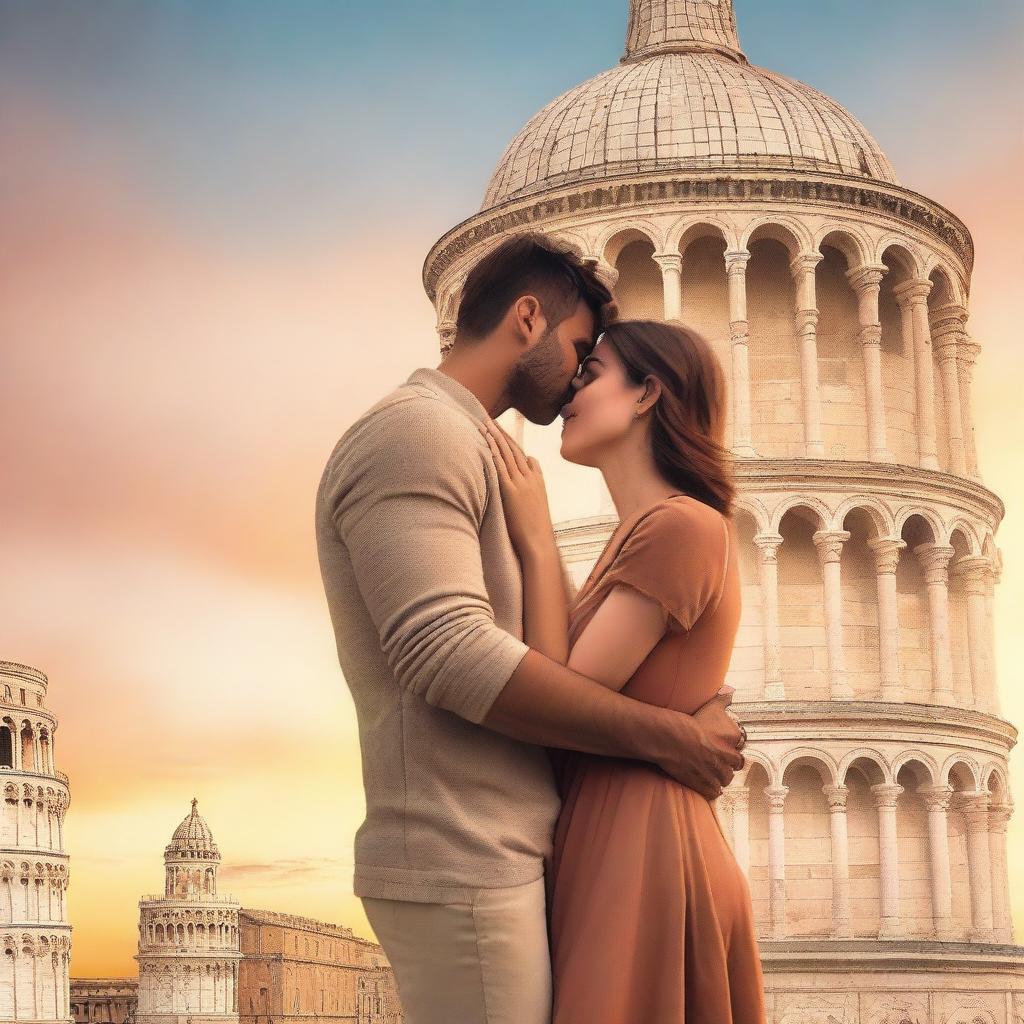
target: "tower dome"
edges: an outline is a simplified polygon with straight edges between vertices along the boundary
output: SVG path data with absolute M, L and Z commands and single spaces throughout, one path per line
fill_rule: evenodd
M 560 95 L 535 115 L 509 144 L 488 184 L 482 210 L 569 182 L 575 184 L 658 170 L 788 169 L 838 173 L 894 184 L 899 182 L 883 151 L 859 121 L 839 104 L 807 84 L 750 64 L 739 49 L 731 0 L 633 0 L 625 53 L 619 65 Z
M 165 859 L 169 857 L 179 857 L 183 854 L 194 856 L 198 855 L 208 859 L 219 859 L 220 855 L 211 830 L 205 819 L 199 813 L 197 808 L 198 800 L 193 798 L 191 804 L 191 810 L 174 831 L 171 841 L 165 849 Z

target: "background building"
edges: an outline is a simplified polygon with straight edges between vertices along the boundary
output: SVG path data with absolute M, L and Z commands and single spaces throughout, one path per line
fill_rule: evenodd
M 137 1007 L 137 996 L 138 982 L 136 978 L 127 977 L 123 978 L 72 978 L 70 988 L 71 1013 L 76 1024 L 134 1024 Z
M 623 316 L 681 320 L 709 337 L 731 379 L 727 440 L 736 459 L 744 615 L 730 671 L 737 711 L 749 730 L 748 765 L 717 805 L 737 857 L 748 873 L 762 945 L 772 1023 L 1024 1022 L 1024 965 L 1010 919 L 1005 834 L 1012 803 L 1006 779 L 1016 729 L 999 715 L 991 607 L 1002 564 L 994 538 L 1004 507 L 981 479 L 973 429 L 971 378 L 979 346 L 966 331 L 973 248 L 969 230 L 949 210 L 903 186 L 876 141 L 848 111 L 810 86 L 748 63 L 740 47 L 731 0 L 631 0 L 625 56 L 618 65 L 549 102 L 510 143 L 490 180 L 481 211 L 442 236 L 425 259 L 424 284 L 436 307 L 442 352 L 451 344 L 461 286 L 470 267 L 508 232 L 530 228 L 552 232 L 602 267 L 614 285 Z M 581 497 L 578 516 L 558 524 L 559 545 L 578 582 L 584 580 L 617 520 L 604 486 Z M 535 430 L 519 420 L 520 437 L 546 468 L 558 466 L 558 432 Z
M 64 849 L 63 825 L 70 799 L 68 776 L 55 768 L 54 738 L 57 722 L 44 705 L 48 678 L 38 670 L 17 663 L 0 661 L 0 783 L 4 792 L 0 820 L 0 947 L 4 953 L 0 969 L 0 1021 L 70 1021 L 69 978 L 72 931 L 67 912 L 68 856 Z
M 141 1024 L 230 1024 L 238 1021 L 239 904 L 231 897 L 217 892 L 217 870 L 221 858 L 208 824 L 198 812 L 197 801 L 194 797 L 190 813 L 179 825 L 165 849 L 165 894 L 146 896 L 140 901 L 138 1006 L 136 1020 Z
M 165 851 L 165 894 L 140 900 L 139 979 L 74 979 L 75 1020 L 81 1024 L 218 1024 L 237 1020 L 245 1024 L 295 1024 L 306 1019 L 351 1024 L 401 1024 L 403 1019 L 391 970 L 380 945 L 357 936 L 348 928 L 282 912 L 243 909 L 230 897 L 217 893 L 217 870 L 222 859 L 210 829 L 193 798 L 190 814 L 180 823 Z
M 242 1024 L 292 1024 L 314 1018 L 318 1021 L 358 1024 L 400 1024 L 402 1018 L 392 971 L 380 945 L 354 935 L 350 928 L 289 914 L 245 909 L 239 914 L 242 959 L 240 963 L 240 1015 Z

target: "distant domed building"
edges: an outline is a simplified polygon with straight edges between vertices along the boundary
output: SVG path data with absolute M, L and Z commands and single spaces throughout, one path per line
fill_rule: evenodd
M 221 859 L 211 831 L 193 799 L 190 813 L 178 826 L 165 850 L 165 894 L 145 896 L 140 900 L 138 1003 L 135 1024 L 238 1024 L 238 962 L 241 957 L 238 924 L 239 904 L 230 896 L 217 893 L 217 872 Z
M 0 951 L 0 1024 L 16 1021 L 72 1021 L 69 994 L 72 926 L 68 923 L 69 858 L 64 845 L 64 822 L 70 802 L 69 777 L 55 767 L 54 736 L 57 726 L 54 714 L 44 705 L 48 677 L 37 669 L 10 661 L 0 661 L 0 783 L 3 799 L 0 817 Z
M 509 233 L 533 228 L 558 236 L 600 267 L 614 285 L 622 316 L 680 320 L 708 337 L 729 377 L 728 444 L 734 456 L 744 613 L 730 670 L 735 709 L 749 730 L 748 765 L 715 806 L 750 882 L 762 948 L 771 1024 L 1024 1024 L 1024 950 L 1014 944 L 1007 871 L 1008 759 L 1018 732 L 1000 713 L 994 655 L 993 602 L 1002 559 L 994 538 L 1005 507 L 980 478 L 972 414 L 972 369 L 980 347 L 966 331 L 974 245 L 965 224 L 942 206 L 902 185 L 878 144 L 852 114 L 810 86 L 751 64 L 740 47 L 731 0 L 631 0 L 625 54 L 618 65 L 548 103 L 512 141 L 491 176 L 480 211 L 441 237 L 425 259 L 424 285 L 436 308 L 442 353 L 451 345 L 462 282 L 477 260 Z M 606 491 L 591 471 L 559 461 L 557 432 L 525 424 L 524 442 L 551 475 L 576 483 L 577 505 L 557 529 L 561 551 L 577 582 L 585 578 L 617 521 Z

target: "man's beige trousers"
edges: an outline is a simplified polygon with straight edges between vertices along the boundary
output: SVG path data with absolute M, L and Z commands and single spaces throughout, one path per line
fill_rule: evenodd
M 362 898 L 367 917 L 393 968 L 407 1024 L 550 1024 L 552 992 L 543 877 L 516 887 L 476 890 L 472 902 L 444 904 Z

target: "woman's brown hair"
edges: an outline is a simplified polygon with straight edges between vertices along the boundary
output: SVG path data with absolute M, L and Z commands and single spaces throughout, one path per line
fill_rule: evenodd
M 735 493 L 729 466 L 731 457 L 723 445 L 725 418 L 726 386 L 722 366 L 704 336 L 679 324 L 642 320 L 614 321 L 603 333 L 603 341 L 614 349 L 633 384 L 642 385 L 649 374 L 659 379 L 663 389 L 652 411 L 651 438 L 655 465 L 663 477 L 674 487 L 730 516 Z

